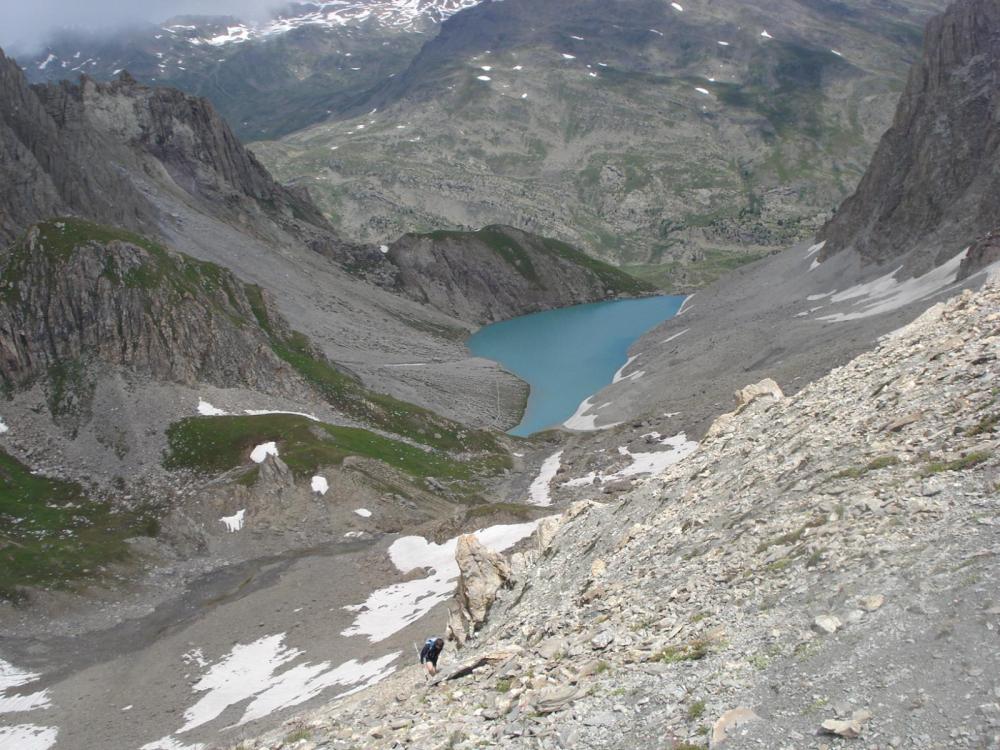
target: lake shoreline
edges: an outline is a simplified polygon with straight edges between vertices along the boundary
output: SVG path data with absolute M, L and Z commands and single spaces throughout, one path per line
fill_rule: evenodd
M 528 398 L 520 422 L 507 433 L 517 437 L 526 437 L 544 430 L 570 428 L 566 424 L 585 400 L 619 378 L 637 379 L 642 376 L 642 371 L 622 372 L 636 358 L 627 356 L 631 346 L 649 330 L 676 315 L 689 297 L 681 295 L 657 295 L 644 297 L 611 300 L 533 313 L 492 324 L 479 329 L 465 343 L 472 355 L 493 361 L 529 386 Z

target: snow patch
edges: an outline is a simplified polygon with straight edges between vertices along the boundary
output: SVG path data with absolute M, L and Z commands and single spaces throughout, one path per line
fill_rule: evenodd
M 695 87 L 695 90 L 700 93 L 706 95 L 710 95 L 710 91 L 704 88 L 699 87 Z
M 0 748 L 8 748 L 12 750 L 47 750 L 55 745 L 59 729 L 52 727 L 43 727 L 31 724 L 9 726 L 0 726 Z
M 529 502 L 539 506 L 551 506 L 550 486 L 560 467 L 563 452 L 561 449 L 544 460 L 538 475 L 533 481 L 529 488 Z
M 316 475 L 311 478 L 311 490 L 321 495 L 325 495 L 329 489 L 329 484 L 327 479 L 324 476 Z
M 666 339 L 662 341 L 663 345 L 670 342 L 685 334 L 690 329 L 686 328 L 678 332 L 673 334 Z
M 628 358 L 625 364 L 617 371 L 613 377 L 612 384 L 629 380 L 638 380 L 644 375 L 644 371 L 637 371 L 629 375 L 624 375 L 624 372 L 632 362 L 636 360 L 639 355 L 635 355 Z
M 352 511 L 357 515 L 363 518 L 369 518 L 372 516 L 372 512 L 365 508 L 360 508 Z
M 761 32 L 760 36 L 764 38 L 770 39 L 774 39 L 773 38 L 769 33 L 767 30 L 765 30 Z
M 203 743 L 186 744 L 171 736 L 167 736 L 144 745 L 139 750 L 204 750 L 205 746 Z
M 835 49 L 830 48 L 830 52 L 839 57 L 843 58 L 844 56 L 842 53 Z
M 4 422 L 3 418 L 0 418 L 0 434 L 4 434 L 8 432 L 9 432 L 9 428 L 7 424 Z
M 571 54 L 566 53 L 562 53 L 562 57 L 565 59 L 570 60 L 576 59 L 576 56 Z
M 816 257 L 810 264 L 808 271 L 811 272 L 820 267 L 822 262 Z
M 960 265 L 967 252 L 966 248 L 946 262 L 921 276 L 900 281 L 895 278 L 902 266 L 883 276 L 830 295 L 831 302 L 836 303 L 854 300 L 855 311 L 819 316 L 818 320 L 838 322 L 860 319 L 893 311 L 912 303 L 926 300 L 953 288 Z M 1000 266 L 998 261 L 976 275 L 987 273 Z
M 649 31 L 662 37 L 664 36 L 663 32 L 653 28 L 648 28 Z
M 597 480 L 601 482 L 613 482 L 645 474 L 661 474 L 670 466 L 674 465 L 693 453 L 699 447 L 697 442 L 687 440 L 685 432 L 674 436 L 661 439 L 658 433 L 649 433 L 646 437 L 651 437 L 662 446 L 668 446 L 668 450 L 661 451 L 632 453 L 627 447 L 618 447 L 619 454 L 631 458 L 631 463 L 618 471 L 608 474 L 601 472 L 592 472 L 585 476 L 570 480 L 564 484 L 569 487 L 586 486 Z
M 398 570 L 404 574 L 418 568 L 427 568 L 434 571 L 425 578 L 398 583 L 375 591 L 362 604 L 347 606 L 346 610 L 358 613 L 352 625 L 341 633 L 345 636 L 365 635 L 372 643 L 382 641 L 420 618 L 452 595 L 459 572 L 455 557 L 458 536 L 440 545 L 418 536 L 408 536 L 396 540 L 388 550 L 389 557 Z M 484 546 L 502 552 L 532 534 L 540 521 L 496 526 L 474 532 L 476 537 Z
M 717 40 L 717 44 L 721 46 L 726 47 L 730 46 L 730 42 L 724 41 L 719 40 L 718 42 Z
M 220 522 L 224 524 L 229 532 L 239 532 L 244 526 L 244 522 L 246 511 L 246 509 L 241 509 L 235 515 L 220 518 Z
M 8 690 L 26 685 L 36 681 L 40 678 L 40 674 L 27 671 L 17 667 L 10 663 L 0 659 L 0 713 L 27 712 L 51 707 L 48 689 L 33 693 L 6 695 Z
M 487 82 L 491 81 L 491 77 L 484 75 L 479 75 L 481 76 L 477 76 L 477 80 L 485 82 Z
M 671 7 L 675 10 L 679 12 L 683 12 L 685 10 L 684 9 L 680 4 L 675 2 L 671 2 Z
M 45 70 L 48 65 L 52 62 L 57 59 L 55 55 L 51 53 L 49 53 L 46 59 L 41 63 L 37 66 L 39 70 Z
M 259 464 L 264 462 L 266 458 L 270 455 L 277 458 L 279 454 L 275 442 L 271 441 L 256 446 L 250 454 L 250 459 L 254 462 Z
M 389 251 L 389 246 L 384 244 L 380 245 L 379 249 L 382 254 L 387 254 Z
M 826 243 L 825 240 L 811 246 L 807 251 L 804 257 L 807 259 L 822 250 Z
M 399 651 L 365 662 L 351 660 L 333 668 L 330 662 L 309 663 L 303 662 L 285 669 L 305 653 L 285 644 L 286 633 L 280 633 L 261 638 L 249 644 L 237 644 L 221 659 L 211 666 L 193 686 L 193 692 L 205 694 L 184 713 L 185 723 L 177 732 L 184 733 L 216 719 L 230 706 L 251 699 L 235 726 L 240 726 L 286 708 L 298 705 L 317 696 L 326 689 L 337 686 L 350 688 L 343 695 L 369 686 L 388 676 L 395 669 L 389 665 L 401 655 Z
M 570 418 L 563 422 L 563 426 L 570 430 L 583 431 L 593 431 L 607 429 L 619 425 L 620 422 L 613 423 L 599 427 L 595 424 L 599 415 L 587 413 L 594 409 L 593 397 L 587 397 L 578 407 L 576 411 Z
M 214 406 L 205 400 L 199 400 L 197 411 L 199 415 L 206 416 L 223 416 L 227 414 L 227 412 Z
M 688 311 L 688 305 L 695 295 L 696 294 L 691 294 L 685 299 L 677 313 L 674 317 L 679 317 Z

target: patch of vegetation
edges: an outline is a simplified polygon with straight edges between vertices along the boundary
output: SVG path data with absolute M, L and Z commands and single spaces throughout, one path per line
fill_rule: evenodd
M 124 242 L 144 250 L 146 254 L 136 256 L 134 262 L 118 265 L 113 257 L 106 256 L 101 275 L 114 284 L 132 288 L 163 289 L 180 298 L 192 295 L 215 302 L 220 309 L 232 316 L 234 310 L 225 308 L 217 294 L 223 292 L 233 308 L 237 308 L 235 279 L 219 266 L 170 251 L 161 245 L 135 233 L 74 218 L 67 217 L 45 221 L 36 225 L 39 241 L 37 248 L 30 248 L 27 234 L 12 245 L 4 270 L 3 291 L 8 302 L 16 297 L 18 285 L 29 271 L 42 267 L 50 274 L 59 274 L 61 266 L 77 253 L 100 249 L 112 242 Z
M 684 291 L 705 286 L 735 269 L 765 257 L 769 253 L 763 252 L 748 252 L 711 249 L 703 252 L 701 259 L 686 263 L 671 261 L 660 264 L 639 264 L 622 266 L 622 270 L 666 291 Z
M 27 598 L 23 587 L 69 588 L 76 582 L 99 577 L 109 564 L 125 560 L 129 554 L 125 540 L 131 537 L 153 535 L 158 531 L 158 522 L 150 513 L 118 512 L 107 502 L 91 499 L 80 485 L 33 474 L 29 468 L 0 450 L 0 598 L 17 603 Z
M 496 692 L 503 693 L 509 692 L 511 688 L 511 681 L 507 679 L 503 679 L 497 682 L 496 688 Z
M 699 638 L 684 644 L 668 646 L 660 653 L 659 660 L 665 663 L 677 663 L 687 661 L 695 661 L 704 658 L 710 651 L 710 640 Z
M 949 471 L 961 471 L 975 466 L 985 462 L 990 459 L 991 455 L 988 451 L 980 451 L 971 453 L 961 458 L 950 461 L 937 461 L 928 463 L 925 467 L 923 473 L 926 476 Z
M 46 390 L 46 398 L 50 412 L 55 417 L 69 416 L 78 412 L 82 405 L 89 402 L 93 392 L 93 386 L 87 379 L 84 363 L 78 359 L 60 361 L 48 367 L 48 382 Z
M 285 745 L 297 743 L 297 742 L 310 739 L 312 736 L 312 732 L 307 729 L 303 728 L 294 731 L 284 737 L 283 742 Z
M 799 542 L 806 533 L 808 529 L 821 525 L 825 521 L 821 518 L 816 518 L 811 520 L 797 529 L 777 536 L 769 540 L 762 542 L 756 549 L 756 553 L 762 553 L 774 546 L 778 546 L 791 545 Z
M 973 436 L 995 432 L 999 423 L 1000 425 L 1000 412 L 989 415 L 985 416 L 972 428 L 967 433 L 969 436 Z
M 687 709 L 687 718 L 692 721 L 699 719 L 704 715 L 706 708 L 706 702 L 703 700 L 697 700 L 690 704 Z
M 278 444 L 279 455 L 297 477 L 311 477 L 321 466 L 338 465 L 348 456 L 354 455 L 380 460 L 404 473 L 417 478 L 469 479 L 480 466 L 472 462 L 460 462 L 438 451 L 429 450 L 358 428 L 336 426 L 313 421 L 305 417 L 287 414 L 267 414 L 251 416 L 189 417 L 172 424 L 167 430 L 168 448 L 164 461 L 166 467 L 172 469 L 184 468 L 207 473 L 221 473 L 247 464 L 249 454 L 255 446 L 272 441 Z
M 728 106 L 752 110 L 766 119 L 777 134 L 783 135 L 797 131 L 814 138 L 822 137 L 824 130 L 822 99 L 823 79 L 828 69 L 847 65 L 831 52 L 788 42 L 782 42 L 772 46 L 767 55 L 760 53 L 751 60 L 746 80 L 741 84 L 715 82 L 711 88 L 718 98 Z
M 893 466 L 899 464 L 899 459 L 893 455 L 884 455 L 876 458 L 863 466 L 857 467 L 852 467 L 841 471 L 834 474 L 832 478 L 858 478 L 870 472 Z

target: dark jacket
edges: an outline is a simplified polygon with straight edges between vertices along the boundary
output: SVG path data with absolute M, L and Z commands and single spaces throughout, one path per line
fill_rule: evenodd
M 438 647 L 436 639 L 429 639 L 424 645 L 424 646 L 420 653 L 420 663 L 430 662 L 432 664 L 436 667 L 437 665 L 437 661 L 443 648 L 443 644 Z

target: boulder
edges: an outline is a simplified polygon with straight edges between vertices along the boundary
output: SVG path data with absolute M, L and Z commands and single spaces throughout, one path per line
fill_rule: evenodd
M 825 733 L 851 739 L 860 737 L 863 730 L 864 724 L 870 720 L 871 714 L 867 711 L 861 710 L 854 712 L 849 720 L 828 719 L 822 723 L 821 730 Z
M 739 707 L 729 710 L 722 714 L 716 721 L 713 726 L 710 741 L 710 748 L 720 747 L 733 732 L 743 726 L 760 720 L 759 716 L 751 709 L 744 707 Z
M 460 573 L 457 589 L 451 606 L 447 628 L 448 636 L 461 646 L 485 620 L 499 590 L 508 584 L 512 578 L 510 566 L 504 557 L 481 544 L 474 535 L 463 535 L 457 542 L 455 554 Z
M 756 401 L 760 400 L 764 400 L 773 402 L 782 400 L 784 397 L 782 390 L 774 380 L 770 378 L 766 378 L 756 383 L 745 387 L 735 392 L 734 397 L 737 413 Z
M 842 627 L 842 621 L 837 617 L 833 615 L 818 615 L 813 622 L 813 630 L 821 634 L 829 635 L 834 633 Z

